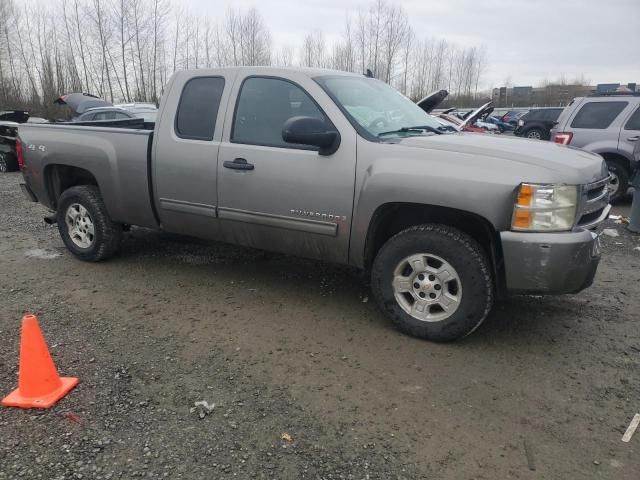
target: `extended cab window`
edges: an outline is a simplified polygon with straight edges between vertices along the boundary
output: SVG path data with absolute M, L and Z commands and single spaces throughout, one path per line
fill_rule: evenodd
M 285 122 L 293 116 L 307 116 L 319 118 L 325 120 L 325 116 L 306 92 L 296 85 L 284 80 L 272 78 L 253 77 L 244 80 L 237 103 L 231 140 L 235 143 L 239 143 L 291 148 L 292 144 L 285 142 L 282 137 L 282 129 Z
M 607 129 L 614 120 L 627 105 L 627 102 L 591 102 L 583 106 L 572 121 L 571 127 L 575 128 L 596 129 Z
M 184 86 L 176 114 L 175 127 L 176 134 L 181 138 L 199 140 L 212 140 L 214 133 L 217 116 L 225 82 L 223 77 L 197 77 L 188 81 Z
M 624 128 L 626 130 L 640 130 L 640 107 L 636 109 L 636 110 L 627 122 Z

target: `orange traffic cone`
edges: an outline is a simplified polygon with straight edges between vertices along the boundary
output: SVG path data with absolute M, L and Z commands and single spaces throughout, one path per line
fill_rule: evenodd
M 7 407 L 30 408 L 49 408 L 68 393 L 78 382 L 78 378 L 68 377 L 60 377 L 52 360 L 35 315 L 30 314 L 23 316 L 22 327 L 18 388 L 12 392 L 2 400 L 2 405 Z

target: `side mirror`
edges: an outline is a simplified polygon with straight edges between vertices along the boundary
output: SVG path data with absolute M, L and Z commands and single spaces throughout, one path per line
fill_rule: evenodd
M 340 134 L 333 126 L 329 126 L 322 120 L 315 117 L 301 116 L 297 116 L 291 118 L 284 123 L 282 133 L 283 140 L 288 143 L 314 146 L 319 148 L 319 155 L 330 155 L 336 152 L 340 144 Z

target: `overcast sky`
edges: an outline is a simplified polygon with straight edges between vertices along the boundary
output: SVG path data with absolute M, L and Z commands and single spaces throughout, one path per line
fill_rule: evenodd
M 502 85 L 507 78 L 515 85 L 538 85 L 544 78 L 555 79 L 562 75 L 571 80 L 582 75 L 592 83 L 640 82 L 640 0 L 406 0 L 394 3 L 404 6 L 417 37 L 438 37 L 466 46 L 485 45 L 488 57 L 488 65 L 484 78 L 485 87 Z M 203 8 L 212 19 L 221 15 L 230 4 L 237 10 L 254 6 L 259 9 L 270 31 L 276 48 L 284 44 L 298 48 L 307 32 L 317 29 L 322 30 L 327 45 L 340 37 L 348 13 L 355 17 L 358 7 L 370 5 L 367 1 L 353 0 L 265 0 L 261 2 L 250 0 L 236 0 L 232 2 L 204 0 L 183 0 L 185 7 L 198 11 Z

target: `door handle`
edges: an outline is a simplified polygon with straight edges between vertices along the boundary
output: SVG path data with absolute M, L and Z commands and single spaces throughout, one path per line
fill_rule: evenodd
M 637 136 L 629 137 L 628 136 L 627 140 L 632 142 L 636 141 L 640 139 L 640 136 L 636 135 Z
M 222 165 L 226 168 L 245 171 L 252 170 L 255 168 L 253 164 L 248 163 L 245 158 L 236 158 L 232 161 L 224 161 Z

